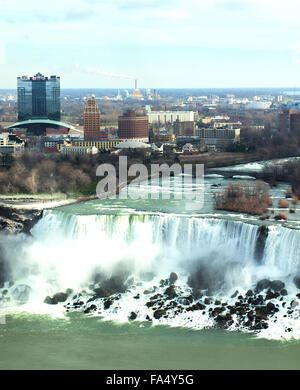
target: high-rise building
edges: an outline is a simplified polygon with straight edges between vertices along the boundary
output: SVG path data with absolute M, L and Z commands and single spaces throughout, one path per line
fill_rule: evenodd
M 120 139 L 135 140 L 145 142 L 149 142 L 148 115 L 137 115 L 135 111 L 129 110 L 125 113 L 119 117 L 118 126 L 118 135 Z
M 174 127 L 174 134 L 177 136 L 194 136 L 195 134 L 195 122 L 193 121 L 182 121 L 176 120 L 173 125 Z
M 83 117 L 84 121 L 84 139 L 87 140 L 99 140 L 100 138 L 100 112 L 96 102 L 95 96 L 90 98 L 88 98 L 86 104 Z
M 38 73 L 34 76 L 29 78 L 26 76 L 18 77 L 17 81 L 18 95 L 18 121 L 24 121 L 34 119 L 48 119 L 58 121 L 60 121 L 60 77 L 50 76 L 50 78 L 46 77 L 40 73 Z
M 291 109 L 283 111 L 280 115 L 279 113 L 279 127 L 281 132 L 284 133 L 288 133 L 296 135 L 300 135 L 300 112 L 293 112 Z

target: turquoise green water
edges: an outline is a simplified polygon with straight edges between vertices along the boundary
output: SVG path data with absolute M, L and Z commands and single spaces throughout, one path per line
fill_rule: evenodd
M 281 342 L 274 340 L 259 339 L 249 334 L 212 329 L 202 330 L 193 330 L 186 328 L 173 328 L 165 326 L 153 326 L 148 323 L 135 322 L 122 324 L 106 321 L 79 313 L 68 313 L 65 319 L 55 319 L 42 315 L 27 314 L 12 314 L 6 317 L 6 324 L 0 324 L 0 369 L 91 369 L 100 370 L 109 369 L 113 370 L 128 369 L 187 369 L 191 370 L 222 369 L 270 369 L 275 370 L 300 369 L 300 341 Z M 213 177 L 206 182 L 204 193 L 205 202 L 203 209 L 187 213 L 182 200 L 115 199 L 97 200 L 59 208 L 60 212 L 73 215 L 98 215 L 104 214 L 113 215 L 142 213 L 169 214 L 215 214 L 213 207 L 213 184 L 218 183 L 223 188 L 229 181 Z M 287 186 L 282 185 L 272 190 L 272 195 L 276 200 L 283 197 Z M 257 217 L 241 216 L 220 212 L 222 217 L 246 220 L 257 220 Z M 293 216 L 295 224 L 300 219 L 298 210 Z M 145 189 L 142 184 L 135 190 L 142 193 Z M 54 248 L 59 251 L 63 248 Z
M 52 319 L 46 316 L 26 315 L 20 315 L 8 316 L 5 325 L 0 325 L 0 369 L 89 369 L 96 370 L 113 369 L 194 369 L 198 370 L 207 369 L 274 369 L 278 370 L 295 369 L 300 369 L 300 342 L 294 342 L 284 343 L 255 338 L 251 335 L 219 330 L 205 330 L 199 331 L 161 326 L 152 326 L 147 323 L 116 324 L 111 322 L 105 322 L 98 318 L 90 317 L 77 313 L 71 313 L 66 320 Z

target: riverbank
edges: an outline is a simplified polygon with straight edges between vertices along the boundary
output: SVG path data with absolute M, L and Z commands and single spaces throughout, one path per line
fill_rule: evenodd
M 56 195 L 45 194 L 33 195 L 21 194 L 6 196 L 0 194 L 0 231 L 11 234 L 22 233 L 29 234 L 30 230 L 39 219 L 42 218 L 43 210 L 67 205 L 78 202 L 78 200 L 74 198 L 68 198 L 63 194 L 54 194 Z
M 189 163 L 191 164 L 200 163 L 205 165 L 205 168 L 214 168 L 226 166 L 230 166 L 247 163 L 254 162 L 259 160 L 263 161 L 262 156 L 256 153 L 234 153 L 224 152 L 222 153 L 208 153 L 197 155 L 181 155 L 179 158 L 180 163 Z

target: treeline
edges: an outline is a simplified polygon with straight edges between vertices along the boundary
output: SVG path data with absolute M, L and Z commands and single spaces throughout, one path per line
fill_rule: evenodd
M 293 160 L 291 161 L 287 161 L 280 164 L 269 163 L 265 165 L 262 171 L 257 174 L 257 177 L 267 182 L 271 185 L 276 185 L 276 183 L 280 181 L 287 182 L 291 184 L 291 190 L 293 195 L 300 199 L 300 160 Z
M 269 128 L 265 128 L 264 130 L 257 130 L 248 128 L 241 129 L 240 142 L 229 146 L 226 151 L 231 152 L 247 152 L 256 153 L 262 159 L 267 159 L 289 157 L 298 156 L 300 153 L 300 138 L 293 135 L 280 133 Z
M 51 193 L 61 192 L 68 194 L 76 194 L 91 195 L 95 193 L 98 180 L 96 173 L 97 166 L 103 162 L 117 164 L 115 156 L 106 155 L 94 156 L 64 156 L 60 155 L 46 156 L 42 154 L 34 154 L 24 153 L 23 155 L 13 160 L 11 166 L 6 168 L 2 167 L 0 170 L 0 194 L 28 194 Z
M 214 195 L 215 199 L 215 209 L 245 213 L 252 215 L 260 215 L 266 212 L 272 204 L 272 200 L 269 193 L 269 185 L 261 181 L 250 182 L 249 180 L 244 182 L 234 183 L 232 182 L 228 184 L 224 191 L 215 193 Z

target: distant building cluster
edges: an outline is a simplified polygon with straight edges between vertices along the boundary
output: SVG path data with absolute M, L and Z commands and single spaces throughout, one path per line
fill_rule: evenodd
M 162 104 L 158 92 L 149 90 L 139 90 L 137 79 L 132 93 L 118 91 L 117 96 L 112 98 L 91 96 L 75 97 L 85 104 L 79 119 L 80 124 L 75 126 L 61 121 L 60 77 L 53 76 L 48 77 L 38 73 L 32 77 L 22 76 L 17 78 L 17 107 L 18 121 L 4 128 L 1 137 L 0 153 L 17 154 L 25 148 L 28 141 L 37 136 L 42 139 L 35 142 L 34 150 L 41 151 L 45 153 L 61 153 L 67 155 L 91 155 L 106 151 L 119 151 L 128 148 L 142 148 L 146 145 L 158 145 L 157 152 L 162 150 L 160 145 L 164 145 L 166 149 L 187 153 L 193 153 L 210 150 L 222 151 L 229 146 L 240 141 L 240 135 L 243 124 L 226 113 L 231 111 L 224 110 L 222 116 L 216 111 L 216 107 L 243 107 L 244 109 L 265 110 L 281 107 L 285 108 L 279 117 L 279 128 L 282 133 L 300 133 L 300 113 L 294 108 L 290 109 L 291 104 L 296 107 L 297 101 L 282 94 L 275 96 L 268 95 L 247 97 L 237 97 L 232 93 L 221 96 L 216 95 L 186 96 L 176 100 L 166 101 Z M 123 114 L 114 119 L 109 131 L 107 126 L 101 126 L 102 115 L 107 116 L 107 112 L 101 113 L 96 100 L 107 100 L 124 101 Z M 264 125 L 259 123 L 255 125 L 247 124 L 248 128 L 257 131 L 264 129 Z M 7 96 L 7 101 L 14 102 L 14 96 Z M 199 114 L 202 108 L 205 114 Z

